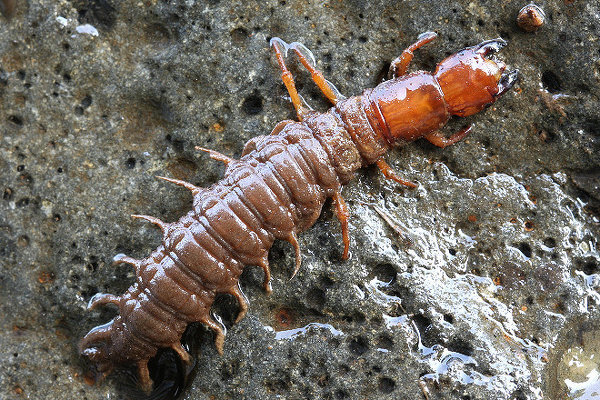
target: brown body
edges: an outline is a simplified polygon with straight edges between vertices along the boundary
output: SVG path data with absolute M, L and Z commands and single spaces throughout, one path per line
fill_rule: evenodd
M 545 21 L 545 14 L 541 8 L 534 4 L 528 4 L 521 9 L 518 14 L 517 19 L 517 25 L 523 30 L 527 32 L 535 32 L 544 25 Z
M 188 323 L 199 321 L 215 330 L 217 347 L 221 351 L 224 337 L 221 326 L 209 316 L 216 293 L 230 293 L 240 301 L 240 319 L 248 306 L 238 286 L 238 279 L 245 265 L 259 265 L 265 270 L 265 287 L 269 290 L 268 252 L 275 239 L 290 241 L 296 250 L 296 271 L 301 262 L 296 235 L 314 225 L 327 198 L 333 198 L 344 234 L 345 258 L 348 253 L 347 210 L 340 193 L 342 185 L 352 178 L 356 170 L 365 165 L 377 163 L 385 175 L 409 186 L 415 185 L 397 178 L 381 158 L 391 147 L 423 137 L 442 147 L 460 140 L 469 130 L 464 130 L 446 139 L 438 131 L 452 115 L 466 116 L 476 113 L 511 87 L 516 77 L 516 72 L 503 76 L 504 65 L 484 57 L 502 45 L 501 41 L 491 41 L 463 50 L 440 63 L 433 74 L 422 72 L 403 75 L 415 49 L 435 38 L 435 34 L 427 33 L 392 64 L 391 73 L 396 77 L 364 92 L 361 96 L 345 98 L 314 68 L 310 52 L 298 43 L 287 44 L 276 37 L 272 42 L 283 73 L 283 78 L 302 122 L 285 121 L 279 124 L 270 135 L 254 138 L 246 144 L 241 159 L 237 160 L 209 151 L 212 157 L 228 164 L 224 178 L 205 190 L 185 182 L 166 179 L 192 190 L 194 198 L 192 210 L 175 223 L 165 223 L 151 217 L 143 217 L 159 225 L 163 232 L 163 242 L 150 256 L 140 261 L 119 255 L 116 261 L 133 264 L 136 269 L 136 282 L 121 296 L 98 294 L 91 300 L 90 307 L 106 303 L 117 304 L 120 314 L 109 323 L 95 328 L 80 342 L 81 352 L 99 365 L 97 369 L 107 375 L 118 364 L 138 364 L 142 386 L 148 390 L 151 386 L 146 363 L 161 347 L 172 347 L 187 362 L 190 357 L 181 346 L 180 339 Z M 288 49 L 294 50 L 312 74 L 315 81 L 335 106 L 325 113 L 309 111 L 301 104 L 292 79 L 282 59 Z

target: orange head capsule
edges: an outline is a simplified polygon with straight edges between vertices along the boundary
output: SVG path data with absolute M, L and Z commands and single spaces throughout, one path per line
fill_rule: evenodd
M 503 74 L 506 67 L 504 63 L 487 57 L 502 48 L 507 43 L 499 38 L 487 41 L 475 46 L 467 48 L 444 59 L 436 68 L 435 77 L 438 82 L 443 93 L 450 114 L 463 117 L 475 114 L 491 104 L 500 96 L 510 89 L 516 81 L 518 76 L 518 69 L 507 74 Z

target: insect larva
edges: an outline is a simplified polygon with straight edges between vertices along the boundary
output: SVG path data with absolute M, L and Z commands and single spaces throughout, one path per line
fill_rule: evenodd
M 97 294 L 90 300 L 89 309 L 109 302 L 117 305 L 120 313 L 110 322 L 92 329 L 80 342 L 80 352 L 96 364 L 98 372 L 105 376 L 119 364 L 137 364 L 142 389 L 149 391 L 152 387 L 147 364 L 160 348 L 172 348 L 184 362 L 190 362 L 190 357 L 179 341 L 189 323 L 199 321 L 216 331 L 216 348 L 222 353 L 224 336 L 221 325 L 211 318 L 210 310 L 217 293 L 230 293 L 240 303 L 239 321 L 247 311 L 247 302 L 238 285 L 238 279 L 245 265 L 259 265 L 265 272 L 264 287 L 269 292 L 270 273 L 267 254 L 275 239 L 286 240 L 294 246 L 296 254 L 295 275 L 302 259 L 296 235 L 315 223 L 326 199 L 332 197 L 337 217 L 341 223 L 345 260 L 349 253 L 348 210 L 341 194 L 341 187 L 351 179 L 358 168 L 375 162 L 385 176 L 411 188 L 417 185 L 398 177 L 382 157 L 391 148 L 422 137 L 441 148 L 459 141 L 469 133 L 470 127 L 445 137 L 439 129 L 454 115 L 462 117 L 476 114 L 511 89 L 517 78 L 518 70 L 504 74 L 505 64 L 487 57 L 506 45 L 502 39 L 494 39 L 462 50 L 439 63 L 434 73 L 422 72 L 406 73 L 415 50 L 435 39 L 436 33 L 428 32 L 423 34 L 392 63 L 389 71 L 390 79 L 358 96 L 346 98 L 318 70 L 311 52 L 299 42 L 288 44 L 278 38 L 272 38 L 271 43 L 299 121 L 281 121 L 269 135 L 254 138 L 245 145 L 241 159 L 235 160 L 214 151 L 198 148 L 227 165 L 224 178 L 208 188 L 200 188 L 178 179 L 160 178 L 189 189 L 194 197 L 192 210 L 175 222 L 167 223 L 153 217 L 134 215 L 156 224 L 163 232 L 162 244 L 145 259 L 138 260 L 122 255 L 116 256 L 115 263 L 128 263 L 135 267 L 136 281 L 123 295 Z M 284 59 L 289 50 L 296 54 L 318 87 L 334 106 L 325 113 L 313 112 L 302 103 Z

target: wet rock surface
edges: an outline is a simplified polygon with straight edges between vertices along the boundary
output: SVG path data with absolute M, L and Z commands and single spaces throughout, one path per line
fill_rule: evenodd
M 522 72 L 519 85 L 484 113 L 448 124 L 448 133 L 473 121 L 475 130 L 465 141 L 443 150 L 421 141 L 389 153 L 388 162 L 405 177 L 421 184 L 413 191 L 387 182 L 373 167 L 362 170 L 343 192 L 351 211 L 351 259 L 342 262 L 340 227 L 328 204 L 316 225 L 301 236 L 303 267 L 292 281 L 293 249 L 278 241 L 272 250 L 273 293 L 267 297 L 261 288 L 262 270 L 250 266 L 242 277 L 242 286 L 251 303 L 247 318 L 233 326 L 238 306 L 223 295 L 214 306 L 228 328 L 223 357 L 216 354 L 212 333 L 201 327 L 185 339 L 197 350 L 197 365 L 181 398 L 466 399 L 538 399 L 579 398 L 588 371 L 597 370 L 589 355 L 599 348 L 592 334 L 598 325 L 600 262 L 597 247 L 600 206 L 599 176 L 600 8 L 593 2 L 548 1 L 541 4 L 547 22 L 535 33 L 523 32 L 515 22 L 523 3 L 473 2 L 252 2 L 116 2 L 105 0 L 74 0 L 49 3 L 18 2 L 11 18 L 0 17 L 0 366 L 0 398 L 136 398 L 128 372 L 115 373 L 102 385 L 91 386 L 85 363 L 77 353 L 77 341 L 92 327 L 111 319 L 115 310 L 85 311 L 86 302 L 97 292 L 122 293 L 134 280 L 133 270 L 109 265 L 117 252 L 143 258 L 161 241 L 155 228 L 129 218 L 132 213 L 155 215 L 170 222 L 191 208 L 190 194 L 153 178 L 159 174 L 206 186 L 220 178 L 223 166 L 194 151 L 195 144 L 238 157 L 246 141 L 294 115 L 267 44 L 272 35 L 305 43 L 314 53 L 321 69 L 343 94 L 352 95 L 379 83 L 392 60 L 423 31 L 438 31 L 439 40 L 417 52 L 412 68 L 432 70 L 437 62 L 457 49 L 499 36 L 510 41 L 499 57 Z M 290 58 L 300 92 L 315 109 L 329 107 L 304 71 Z M 565 366 L 575 353 L 590 369 L 574 372 Z M 165 378 L 165 387 L 172 392 L 177 383 Z M 174 367 L 160 364 L 164 375 Z

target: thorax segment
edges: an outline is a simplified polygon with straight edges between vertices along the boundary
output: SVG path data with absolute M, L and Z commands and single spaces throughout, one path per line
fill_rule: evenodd
M 443 94 L 434 76 L 425 72 L 417 72 L 381 83 L 371 91 L 365 94 L 368 98 L 374 114 L 385 138 L 391 146 L 399 141 L 413 141 L 427 133 L 434 131 L 442 127 L 448 120 L 450 116 L 447 109 Z

